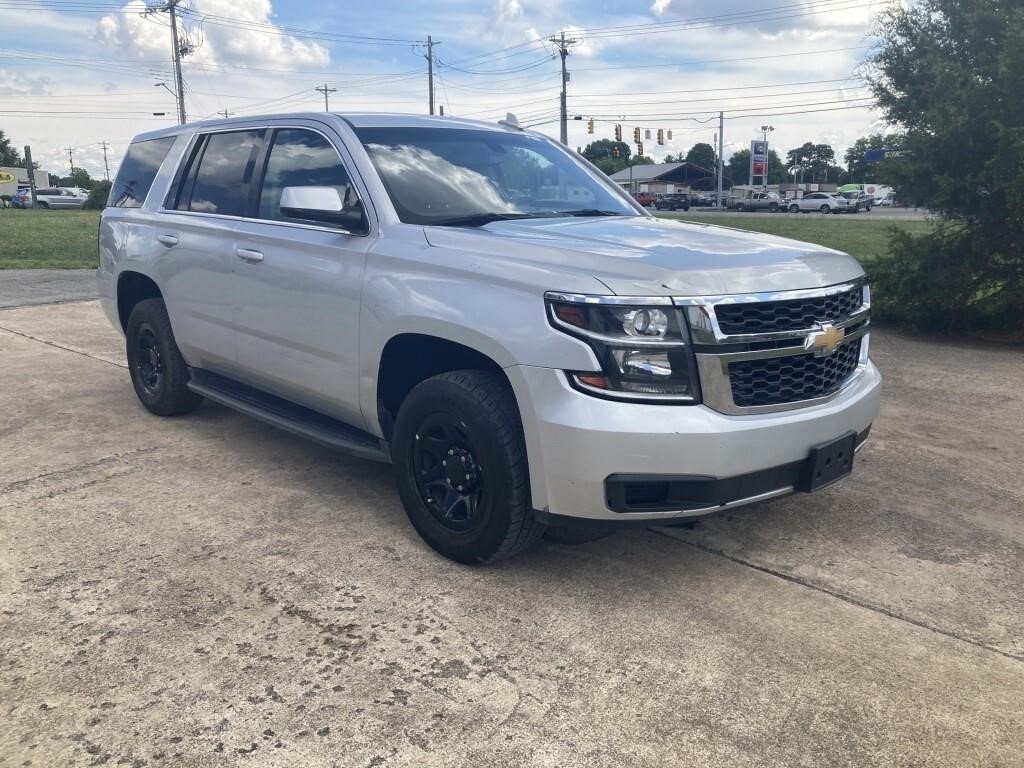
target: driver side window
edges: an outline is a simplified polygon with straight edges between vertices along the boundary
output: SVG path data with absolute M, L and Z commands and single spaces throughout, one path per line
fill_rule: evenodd
M 335 148 L 325 137 L 311 130 L 287 128 L 276 131 L 267 159 L 259 203 L 258 218 L 285 221 L 301 221 L 282 214 L 280 205 L 282 192 L 287 187 L 331 187 L 336 189 L 346 209 L 353 208 L 359 204 L 359 198 L 348 174 Z

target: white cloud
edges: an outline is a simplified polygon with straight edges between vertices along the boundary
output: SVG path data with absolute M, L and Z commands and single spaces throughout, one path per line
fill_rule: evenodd
M 507 21 L 521 17 L 523 14 L 523 8 L 520 0 L 497 0 L 497 16 L 499 22 Z
M 329 50 L 316 42 L 306 41 L 285 33 L 272 20 L 272 7 L 269 0 L 194 0 L 194 12 L 184 16 L 182 25 L 186 40 L 194 46 L 194 51 L 184 59 L 185 66 L 220 64 L 250 64 L 273 69 L 297 69 L 303 67 L 323 67 L 330 63 Z M 149 59 L 169 56 L 170 41 L 166 14 L 141 15 L 146 5 L 140 0 L 131 0 L 122 9 L 127 12 L 103 17 L 96 28 L 96 38 L 103 44 L 117 47 L 123 54 L 136 59 Z
M 651 12 L 658 16 L 662 16 L 670 7 L 672 0 L 655 0 L 651 7 Z
M 0 68 L 0 96 L 43 96 L 49 94 L 52 81 L 49 76 L 30 76 L 14 70 Z

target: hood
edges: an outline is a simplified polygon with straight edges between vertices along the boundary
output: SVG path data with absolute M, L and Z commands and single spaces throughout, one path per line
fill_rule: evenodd
M 853 258 L 841 252 L 811 244 L 763 234 L 700 223 L 638 216 L 626 217 L 528 219 L 494 223 L 478 228 L 424 227 L 426 238 L 432 246 L 470 251 L 477 255 L 538 267 L 547 265 L 559 273 L 581 273 L 599 280 L 617 295 L 697 296 L 804 289 L 836 284 L 861 276 L 864 272 Z M 547 289 L 571 291 L 573 286 L 552 285 Z

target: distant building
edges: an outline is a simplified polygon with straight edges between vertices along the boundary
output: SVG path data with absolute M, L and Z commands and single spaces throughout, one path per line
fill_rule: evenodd
M 0 195 L 8 195 L 13 196 L 20 186 L 27 186 L 29 182 L 27 169 L 16 167 L 5 167 L 0 167 Z M 47 172 L 40 170 L 36 170 L 35 173 L 37 188 L 41 188 L 50 186 Z
M 712 191 L 715 186 L 715 172 L 687 162 L 671 163 L 636 165 L 612 174 L 610 178 L 631 193 L 646 192 L 655 194 L 679 192 L 685 192 L 693 190 Z M 726 179 L 723 188 L 728 189 L 732 184 Z

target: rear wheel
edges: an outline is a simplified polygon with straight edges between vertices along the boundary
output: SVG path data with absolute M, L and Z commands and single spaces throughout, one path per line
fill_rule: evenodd
M 43 201 L 38 201 L 36 205 L 37 208 L 44 209 L 48 209 L 51 207 L 50 206 L 47 202 Z
M 126 329 L 126 351 L 132 383 L 140 402 L 152 413 L 165 417 L 183 414 L 193 411 L 201 404 L 203 398 L 188 389 L 189 374 L 187 366 L 175 342 L 166 308 L 162 299 L 148 299 L 138 303 L 130 314 Z
M 824 204 L 819 209 L 822 214 L 826 214 L 830 213 L 830 206 L 826 204 Z
M 512 391 L 501 375 L 484 371 L 464 370 L 437 375 L 417 385 L 402 403 L 395 425 L 392 444 L 399 493 L 408 517 L 422 538 L 441 555 L 465 564 L 491 563 L 517 554 L 539 540 L 546 526 L 535 518 L 530 505 L 529 478 L 520 419 Z
M 741 213 L 745 211 L 745 207 L 743 203 L 737 203 L 736 206 L 736 211 Z
M 798 205 L 794 204 L 791 204 L 788 209 L 790 213 L 799 213 L 800 209 Z
M 769 206 L 769 211 L 773 213 L 778 211 L 779 207 L 777 203 L 771 203 Z

